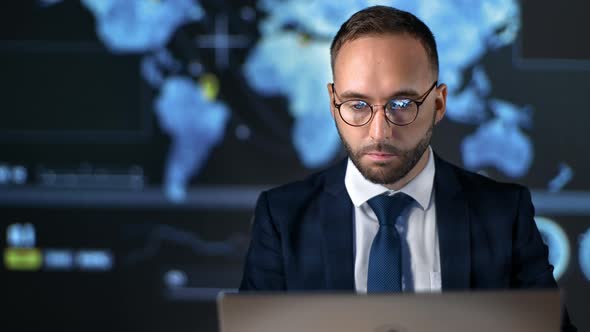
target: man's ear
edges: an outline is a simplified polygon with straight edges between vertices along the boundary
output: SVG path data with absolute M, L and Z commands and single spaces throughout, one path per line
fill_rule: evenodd
M 434 107 L 435 115 L 435 125 L 442 120 L 445 114 L 446 110 L 446 102 L 448 90 L 447 85 L 443 83 L 436 87 L 434 92 L 436 96 L 435 101 L 435 109 Z
M 334 117 L 334 98 L 333 87 L 333 83 L 327 83 L 326 87 L 328 91 L 329 99 L 329 107 L 333 117 Z

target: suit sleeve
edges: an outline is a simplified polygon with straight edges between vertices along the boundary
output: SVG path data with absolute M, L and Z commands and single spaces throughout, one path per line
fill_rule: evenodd
M 519 208 L 518 219 L 515 225 L 513 247 L 513 265 L 512 286 L 516 288 L 557 288 L 558 286 L 553 276 L 553 266 L 549 263 L 548 256 L 548 249 L 543 241 L 534 219 L 535 213 L 529 190 L 523 187 L 520 191 L 519 198 Z M 568 312 L 564 304 L 562 310 L 561 331 L 574 332 L 578 329 L 571 323 Z
M 267 192 L 263 192 L 259 197 L 256 206 L 251 231 L 251 242 L 245 260 L 242 280 L 239 291 L 253 291 L 257 290 L 268 291 L 272 291 L 285 290 L 285 284 L 282 252 L 281 245 L 281 235 L 272 217 L 270 212 Z
M 519 196 L 519 204 L 518 219 L 514 226 L 513 238 L 513 268 L 512 283 L 514 288 L 556 288 L 557 285 L 553 276 L 553 267 L 548 260 L 548 249 L 543 241 L 534 219 L 535 214 L 529 190 L 525 188 L 521 188 Z

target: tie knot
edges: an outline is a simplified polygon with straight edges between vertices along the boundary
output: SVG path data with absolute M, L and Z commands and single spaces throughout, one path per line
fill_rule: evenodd
M 394 225 L 396 220 L 407 207 L 414 201 L 412 197 L 404 193 L 398 193 L 390 197 L 389 195 L 383 194 L 371 198 L 368 202 L 369 205 L 373 210 L 376 215 L 380 225 Z

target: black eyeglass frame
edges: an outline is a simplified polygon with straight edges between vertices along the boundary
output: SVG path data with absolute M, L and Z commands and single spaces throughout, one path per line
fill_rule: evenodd
M 375 114 L 374 106 L 382 106 L 385 114 L 385 117 L 388 122 L 397 126 L 406 126 L 414 122 L 417 118 L 419 113 L 420 107 L 423 104 L 430 93 L 438 84 L 438 79 L 432 85 L 425 93 L 416 100 L 411 98 L 403 98 L 415 103 L 417 107 L 415 116 L 410 122 L 403 124 L 399 124 L 394 122 L 387 116 L 387 112 L 386 108 L 389 102 L 383 105 L 374 104 L 370 104 L 365 101 L 361 99 L 352 99 L 346 100 L 340 103 L 336 103 L 336 97 L 333 102 L 334 106 L 337 110 L 342 120 L 347 124 L 354 127 L 361 127 L 371 122 Z M 363 101 L 370 107 L 371 111 L 371 115 L 365 123 L 358 125 L 351 124 L 345 120 L 340 111 L 342 105 L 345 103 L 354 100 Z M 334 96 L 338 96 L 335 89 L 335 85 L 332 81 L 331 85 Z M 390 100 L 403 99 L 401 98 L 394 98 Z

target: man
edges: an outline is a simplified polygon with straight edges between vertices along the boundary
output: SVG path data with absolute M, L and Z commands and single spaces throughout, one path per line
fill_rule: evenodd
M 412 14 L 389 7 L 375 6 L 358 12 L 342 25 L 331 45 L 332 67 L 334 82 L 327 85 L 333 117 L 349 158 L 337 165 L 301 181 L 263 192 L 257 202 L 250 246 L 246 259 L 241 290 L 355 290 L 359 292 L 403 291 L 408 292 L 472 289 L 557 288 L 548 259 L 548 253 L 534 222 L 534 211 L 529 191 L 520 185 L 500 183 L 449 164 L 432 152 L 430 141 L 433 130 L 445 114 L 447 87 L 438 83 L 438 56 L 434 37 L 428 27 Z M 565 313 L 563 328 L 574 330 Z

